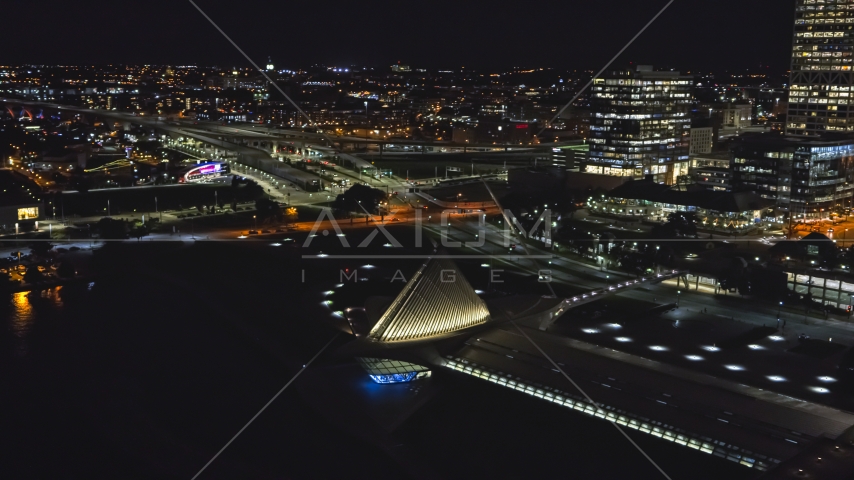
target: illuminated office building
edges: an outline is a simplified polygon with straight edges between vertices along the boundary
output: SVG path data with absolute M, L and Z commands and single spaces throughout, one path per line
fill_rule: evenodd
M 797 0 L 795 18 L 787 127 L 787 133 L 797 135 L 818 135 L 825 131 L 854 132 L 854 104 L 849 108 L 854 80 L 852 68 L 852 50 L 854 46 L 854 0 Z
M 793 219 L 801 218 L 812 219 L 826 218 L 835 212 L 840 213 L 850 206 L 854 187 L 854 140 L 843 137 L 832 139 L 830 135 L 815 139 L 769 133 L 743 137 L 733 148 L 731 170 L 733 191 L 754 191 L 765 199 L 775 200 L 779 214 L 791 213 Z
M 584 171 L 588 173 L 637 178 L 650 178 L 658 183 L 675 184 L 680 176 L 688 174 L 690 115 L 693 100 L 691 78 L 672 71 L 654 71 L 651 66 L 638 66 L 636 70 L 619 71 L 595 80 L 591 91 L 590 150 Z

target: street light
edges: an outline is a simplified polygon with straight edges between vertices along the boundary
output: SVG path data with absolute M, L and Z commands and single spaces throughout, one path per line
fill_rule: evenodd
M 255 215 L 253 215 L 254 224 L 254 228 L 257 232 L 257 216 Z
M 679 290 L 677 290 L 677 300 L 676 305 L 678 308 L 679 304 L 679 297 L 681 293 L 681 291 Z

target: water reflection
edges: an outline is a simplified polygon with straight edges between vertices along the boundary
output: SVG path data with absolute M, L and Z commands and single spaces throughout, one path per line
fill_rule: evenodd
M 63 305 L 60 293 L 62 286 L 38 291 L 23 291 L 10 294 L 7 308 L 7 314 L 6 330 L 11 334 L 14 344 L 11 352 L 17 356 L 24 356 L 30 351 L 32 332 L 37 319 L 55 318 L 59 316 L 59 310 Z
M 22 338 L 30 329 L 29 325 L 32 319 L 32 306 L 28 297 L 31 291 L 25 291 L 12 294 L 12 301 L 14 308 L 10 321 L 10 328 L 13 333 Z

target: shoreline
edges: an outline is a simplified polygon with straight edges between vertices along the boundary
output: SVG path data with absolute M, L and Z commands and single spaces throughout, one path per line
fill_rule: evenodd
M 21 283 L 8 287 L 0 287 L 0 294 L 9 294 L 18 293 L 26 291 L 39 291 L 54 288 L 60 286 L 64 286 L 77 283 L 87 283 L 92 281 L 96 278 L 93 274 L 86 276 L 79 276 L 72 278 L 55 280 L 47 282 L 43 282 L 35 284 Z

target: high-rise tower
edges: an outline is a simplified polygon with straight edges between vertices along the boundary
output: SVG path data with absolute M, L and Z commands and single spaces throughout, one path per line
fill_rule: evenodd
M 688 171 L 690 115 L 693 97 L 693 82 L 691 78 L 672 71 L 654 71 L 651 66 L 638 66 L 636 70 L 613 72 L 595 80 L 591 92 L 590 148 L 585 172 L 589 173 L 638 178 L 650 176 L 658 183 L 674 184 L 680 176 L 687 175 Z
M 845 132 L 854 132 L 854 85 L 853 55 L 854 49 L 854 0 L 797 0 L 796 5 L 787 128 L 787 133 L 797 135 L 818 135 L 826 131 Z

